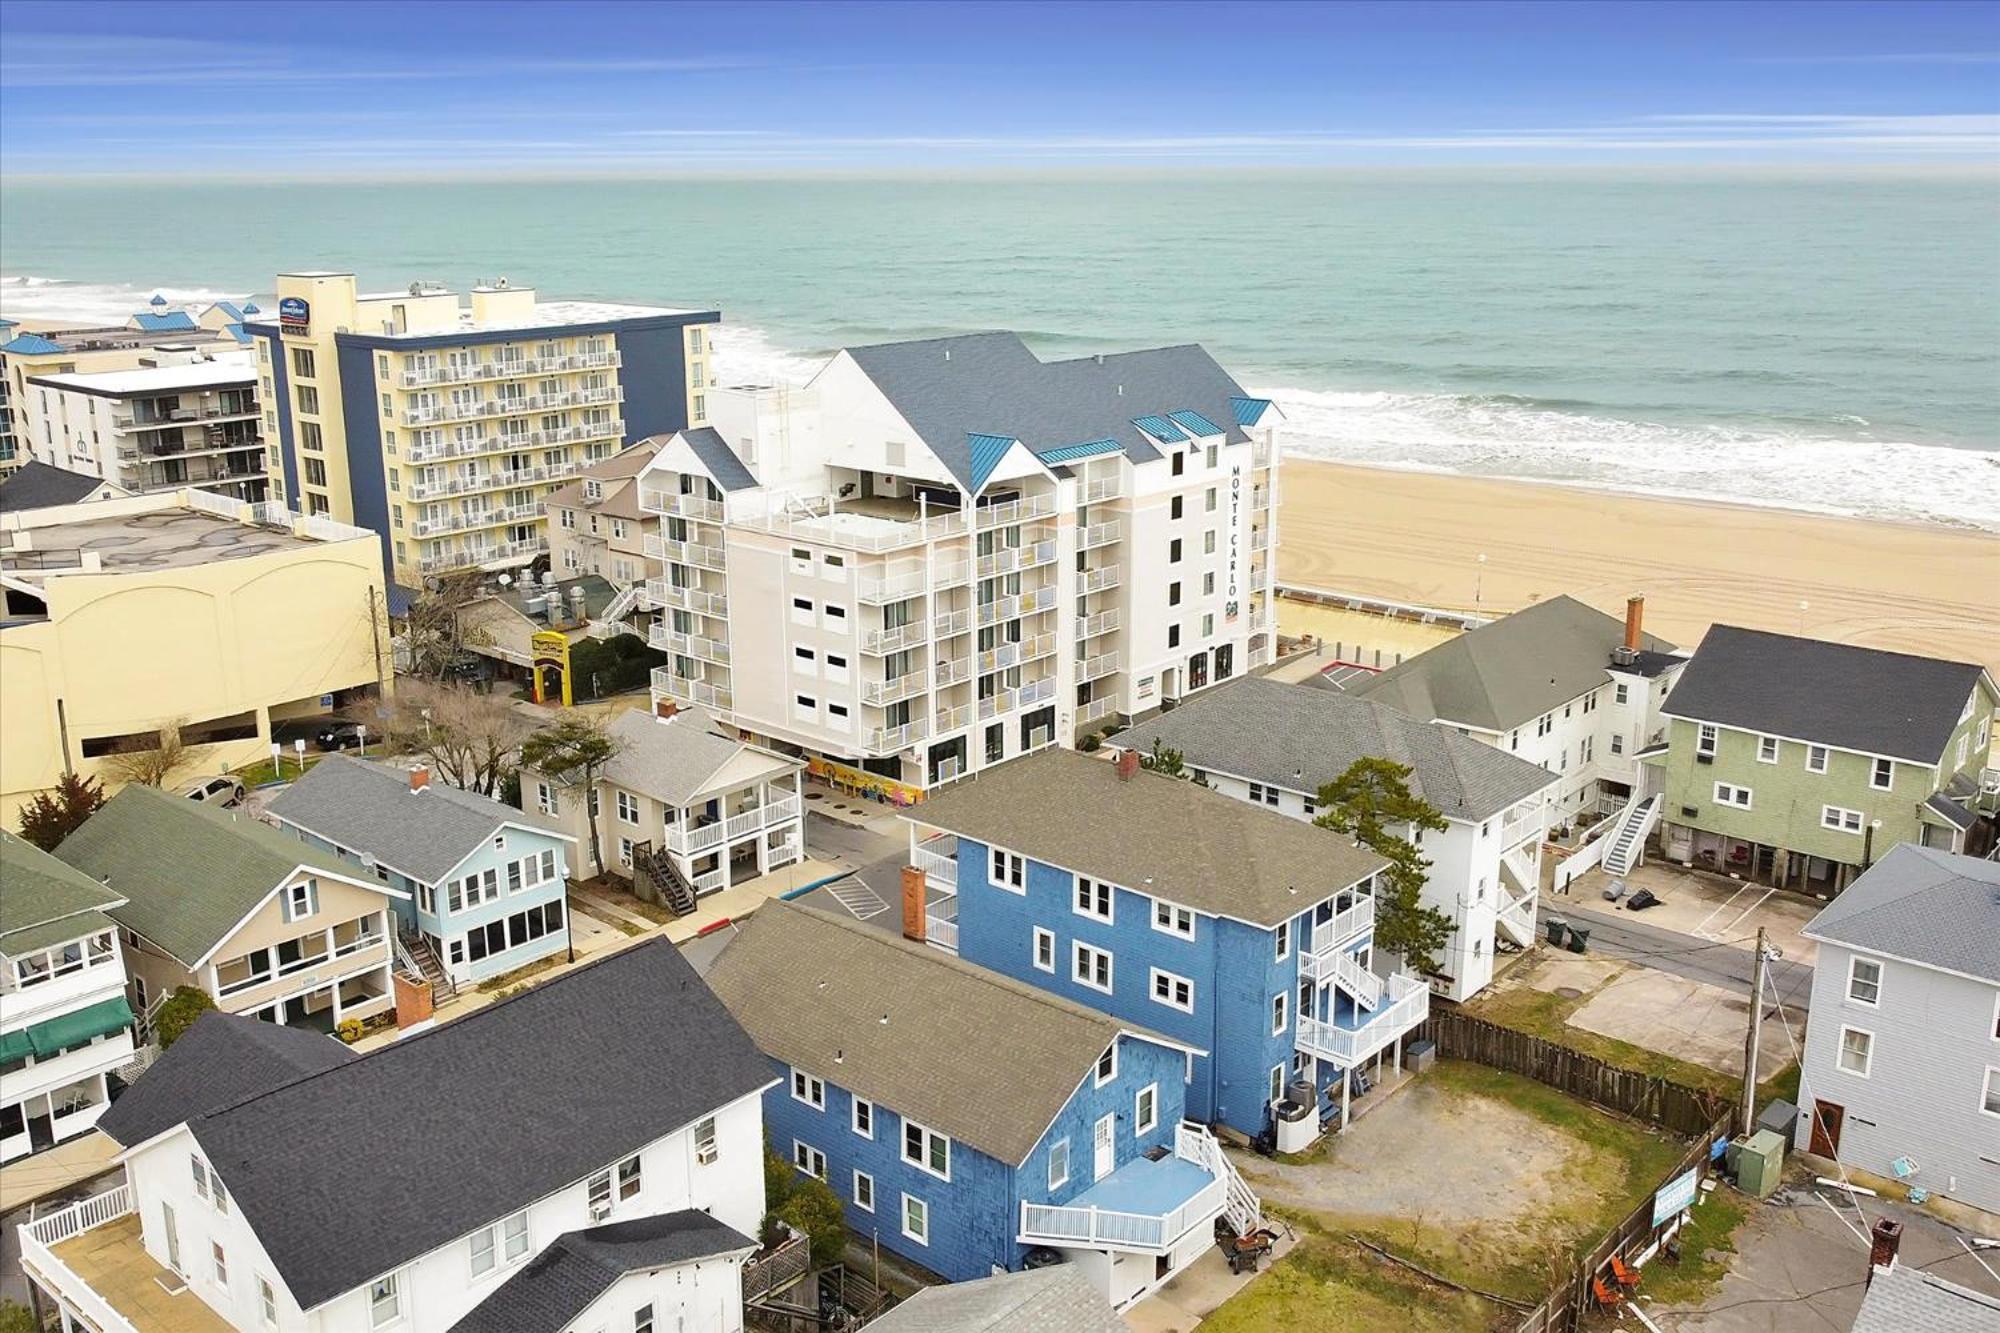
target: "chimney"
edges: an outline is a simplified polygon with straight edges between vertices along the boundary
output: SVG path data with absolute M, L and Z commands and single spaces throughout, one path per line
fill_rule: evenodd
M 902 932 L 905 938 L 921 943 L 926 941 L 927 878 L 925 871 L 913 865 L 906 865 L 901 872 L 903 927 Z
M 655 715 L 661 718 L 672 718 L 677 712 L 680 706 L 672 698 L 662 698 L 655 703 Z
M 409 786 L 412 794 L 423 791 L 429 784 L 430 774 L 427 766 L 418 766 L 409 772 Z
M 1137 750 L 1127 749 L 1119 752 L 1116 761 L 1116 770 L 1120 779 L 1129 781 L 1140 767 L 1140 758 Z
M 1644 599 L 1643 595 L 1632 595 L 1627 599 L 1624 645 L 1626 649 L 1636 653 L 1641 648 Z
M 1902 1223 L 1887 1216 L 1877 1220 L 1871 1230 L 1871 1249 L 1869 1259 L 1869 1272 L 1864 1286 L 1871 1282 L 1875 1268 L 1893 1268 L 1898 1255 L 1902 1229 Z

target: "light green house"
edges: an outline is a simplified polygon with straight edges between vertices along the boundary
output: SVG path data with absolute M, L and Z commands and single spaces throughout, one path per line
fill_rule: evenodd
M 1995 844 L 2000 778 L 1988 765 L 2000 689 L 1981 666 L 1718 625 L 1710 630 L 1665 704 L 1667 740 L 1643 758 L 1663 769 L 1661 848 L 1667 860 L 1830 897 L 1899 842 L 1980 856 Z

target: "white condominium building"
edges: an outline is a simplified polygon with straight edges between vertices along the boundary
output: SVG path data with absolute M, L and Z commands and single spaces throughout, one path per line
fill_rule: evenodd
M 1272 660 L 1278 411 L 1245 391 L 1198 345 L 1044 363 L 1010 332 L 843 349 L 805 388 L 712 388 L 705 426 L 673 433 L 641 476 L 641 507 L 663 518 L 647 552 L 663 569 L 648 585 L 653 643 L 673 656 L 653 677 L 655 703 L 697 704 L 756 738 L 835 766 L 834 775 L 898 797 L 1150 711 Z

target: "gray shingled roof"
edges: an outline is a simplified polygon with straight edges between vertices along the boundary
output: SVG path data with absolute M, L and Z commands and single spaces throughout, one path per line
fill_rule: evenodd
M 1980 1293 L 1917 1269 L 1899 1264 L 1891 1268 L 1876 1267 L 1852 1327 L 1852 1333 L 2000 1333 L 2000 1299 Z
M 1202 694 L 1112 737 L 1108 744 L 1150 753 L 1156 740 L 1182 753 L 1187 764 L 1293 790 L 1314 792 L 1338 778 L 1357 758 L 1384 757 L 1411 768 L 1411 791 L 1449 818 L 1478 822 L 1506 809 L 1559 780 L 1544 769 L 1438 724 L 1420 721 L 1383 704 L 1261 677 L 1247 677 Z
M 307 1310 L 583 1177 L 720 1107 L 758 1092 L 772 1082 L 769 1062 L 664 938 L 632 947 L 448 1023 L 192 1121 L 190 1126 L 293 1295 Z
M 12 512 L 71 504 L 81 500 L 106 483 L 101 477 L 75 472 L 36 460 L 31 460 L 0 482 L 0 512 Z
M 1926 764 L 1937 764 L 1959 722 L 1967 700 L 1983 674 L 1981 666 L 1717 624 L 1711 627 L 1671 695 L 1665 709 L 1670 715 Z
M 1034 451 L 1112 438 L 1134 463 L 1158 460 L 1160 451 L 1132 421 L 1142 416 L 1192 410 L 1222 426 L 1229 442 L 1245 440 L 1229 400 L 1245 392 L 1202 347 L 1187 345 L 1054 362 L 1041 362 L 1014 332 L 987 333 L 855 347 L 845 349 L 952 474 L 970 488 L 977 479 L 968 436 L 976 433 L 1016 438 Z
M 871 1333 L 1124 1333 L 1126 1325 L 1114 1312 L 1106 1299 L 1076 1265 L 1065 1264 L 923 1289 L 869 1325 Z
M 95 879 L 10 832 L 0 828 L 0 953 L 11 957 L 75 939 L 112 925 L 104 910 L 119 904 L 121 898 Z
M 1013 1166 L 1023 1162 L 1098 1058 L 1131 1024 L 883 931 L 797 904 L 773 900 L 751 915 L 706 974 L 708 983 L 768 1056 L 812 1072 Z M 947 1060 L 940 1052 L 977 1049 L 991 1058 Z
M 707 469 L 717 485 L 725 491 L 735 491 L 754 488 L 758 483 L 748 467 L 717 431 L 708 426 L 683 430 L 679 434 Z
M 110 914 L 187 966 L 199 962 L 301 865 L 355 881 L 361 872 L 331 854 L 317 850 L 247 814 L 178 797 L 149 786 L 130 784 L 120 790 L 57 848 L 56 856 L 127 899 Z
M 1934 966 L 2000 983 L 2000 862 L 1899 843 L 1817 914 L 1804 932 L 1812 938 Z
M 1612 651 L 1624 642 L 1624 621 L 1562 594 L 1462 634 L 1382 672 L 1347 686 L 1349 695 L 1393 706 L 1421 720 L 1443 720 L 1487 731 L 1507 732 L 1608 681 Z M 1638 669 L 1656 675 L 1675 646 L 1650 634 L 1641 636 L 1644 648 L 1655 656 Z
M 905 817 L 1215 915 L 1271 926 L 1290 918 L 1382 869 L 1386 860 L 1334 833 L 1194 784 L 1142 771 L 1121 781 L 1112 763 L 1066 750 L 1052 750 L 986 770 L 930 797 Z
M 421 792 L 411 792 L 408 771 L 336 753 L 325 758 L 269 803 L 270 814 L 426 883 L 436 884 L 506 824 L 526 824 L 521 812 L 512 807 L 433 778 Z
M 799 763 L 714 731 L 712 720 L 700 709 L 683 709 L 666 720 L 640 710 L 626 710 L 606 726 L 611 735 L 624 743 L 624 750 L 604 769 L 605 781 L 677 807 L 687 805 L 721 769 L 746 750 L 787 766 L 787 771 L 801 767 Z
M 626 1274 L 663 1268 L 730 1253 L 755 1251 L 759 1244 L 703 1211 L 689 1209 L 564 1233 L 450 1328 L 452 1333 L 546 1333 L 565 1328 Z
M 356 1056 L 344 1043 L 322 1033 L 211 1010 L 201 1016 L 102 1116 L 96 1126 L 123 1147 L 134 1147 L 182 1123 L 350 1061 Z

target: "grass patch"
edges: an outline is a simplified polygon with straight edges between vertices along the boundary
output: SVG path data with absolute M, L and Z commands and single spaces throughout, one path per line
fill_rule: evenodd
M 1646 1266 L 1640 1292 L 1663 1304 L 1694 1305 L 1704 1301 L 1720 1284 L 1728 1269 L 1728 1256 L 1735 1252 L 1735 1233 L 1749 1214 L 1750 1200 L 1720 1183 L 1692 1210 L 1690 1222 L 1678 1233 L 1682 1255 L 1678 1266 L 1658 1259 Z
M 634 894 L 625 880 L 605 874 L 588 880 L 576 881 L 574 886 L 580 897 L 593 894 L 614 904 L 620 909 L 646 918 L 658 924 L 667 924 L 678 918 L 670 909 L 643 899 Z
M 1568 1018 L 1590 1000 L 1591 992 L 1572 998 L 1535 988 L 1517 979 L 1510 986 L 1489 990 L 1464 1006 L 1464 1011 L 1478 1018 L 1566 1045 L 1617 1066 L 1726 1096 L 1740 1090 L 1740 1081 L 1713 1070 L 1615 1038 L 1570 1026 Z
M 524 983 L 541 974 L 566 964 L 566 957 L 559 955 L 551 955 L 478 983 L 475 989 L 479 992 L 488 994 L 516 988 L 525 988 Z
M 1490 1302 L 1437 1286 L 1377 1258 L 1352 1242 L 1305 1229 L 1297 1246 L 1201 1322 L 1202 1333 L 1265 1333 L 1273 1329 L 1310 1329 L 1317 1333 L 1373 1333 L 1390 1328 L 1418 1333 L 1469 1333 L 1507 1325 L 1507 1311 Z
M 297 757 L 288 750 L 282 763 L 282 773 L 274 769 L 273 761 L 267 758 L 256 763 L 233 771 L 233 775 L 243 781 L 246 787 L 254 788 L 275 782 L 296 780 L 301 771 Z M 310 769 L 327 756 L 323 753 L 309 750 L 304 757 L 304 767 Z

